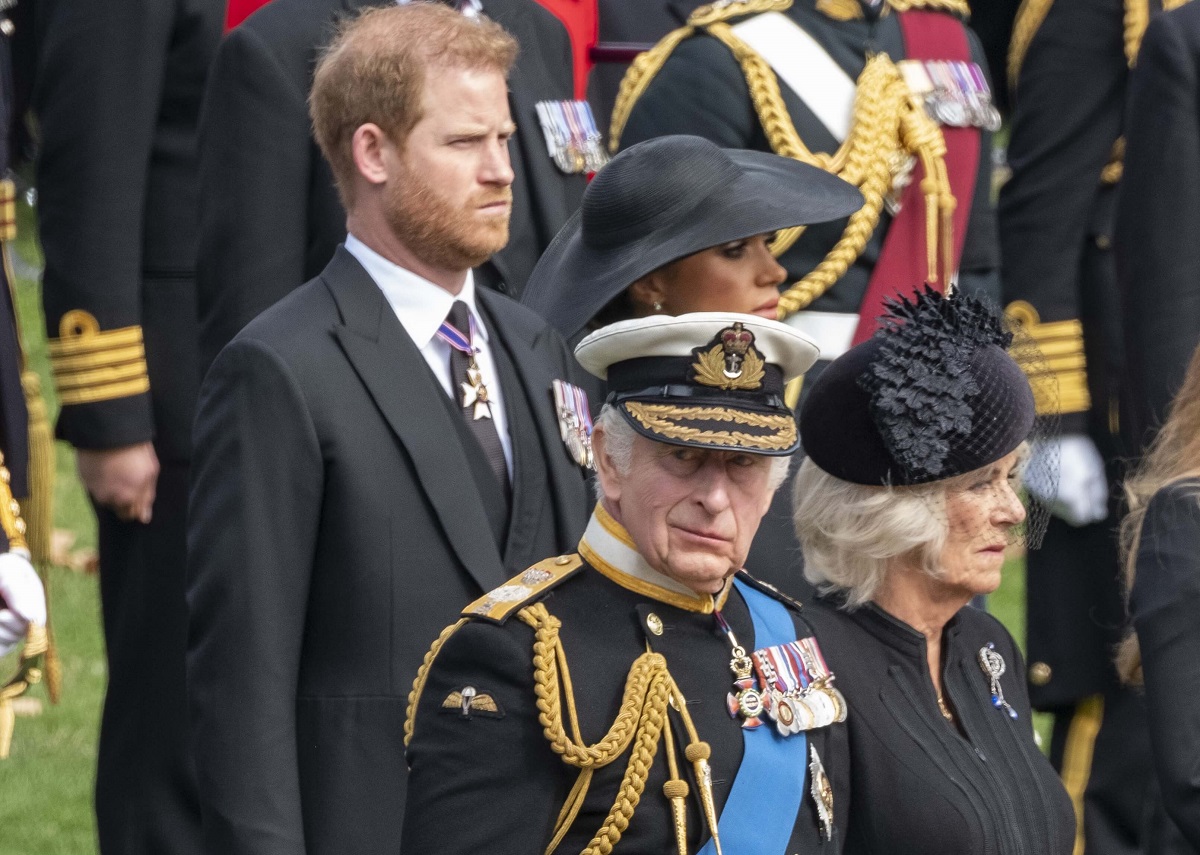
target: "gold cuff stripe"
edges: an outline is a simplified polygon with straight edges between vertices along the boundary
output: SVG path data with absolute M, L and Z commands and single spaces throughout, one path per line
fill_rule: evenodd
M 107 366 L 114 366 L 126 363 L 140 362 L 145 364 L 144 346 L 140 343 L 117 347 L 104 351 L 60 356 L 53 358 L 53 366 L 56 374 L 65 374 Z
M 17 235 L 17 222 L 15 201 L 16 197 L 15 183 L 10 179 L 2 179 L 0 183 L 0 241 L 10 241 L 15 239 Z
M 122 383 L 73 391 L 63 391 L 59 393 L 60 402 L 63 406 L 93 403 L 138 395 L 149 392 L 150 386 L 148 378 L 144 377 L 137 380 L 133 380 Z
M 48 346 L 52 368 L 61 403 L 65 405 L 87 404 L 146 393 L 150 388 L 141 326 L 133 326 L 101 331 L 97 319 L 86 310 L 73 310 L 64 314 L 59 323 L 60 338 L 50 340 Z
M 1082 325 L 1078 319 L 1042 323 L 1036 308 L 1026 301 L 1014 301 L 1005 310 L 1006 319 L 1036 344 L 1037 355 L 1025 356 L 1018 350 L 1013 354 L 1029 379 L 1034 394 L 1036 410 L 1039 415 L 1085 412 L 1092 406 L 1088 389 Z

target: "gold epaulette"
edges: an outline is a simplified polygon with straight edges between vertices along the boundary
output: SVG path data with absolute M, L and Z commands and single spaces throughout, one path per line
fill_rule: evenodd
M 141 326 L 133 326 L 101 331 L 97 319 L 86 310 L 72 310 L 62 316 L 59 326 L 60 337 L 49 341 L 48 346 L 52 370 L 62 405 L 86 404 L 132 396 L 148 392 L 150 388 Z
M 968 21 L 970 15 L 968 0 L 888 0 L 884 11 L 885 15 L 889 10 L 901 12 L 917 9 L 948 12 Z M 839 21 L 861 20 L 865 17 L 861 3 L 857 0 L 817 0 L 816 10 L 830 18 Z
M 533 565 L 501 586 L 489 592 L 465 608 L 462 613 L 465 619 L 482 619 L 501 624 L 518 610 L 559 584 L 582 567 L 582 560 L 578 554 L 572 553 L 546 559 Z
M 1082 413 L 1091 408 L 1090 394 L 1088 390 L 1082 326 L 1078 319 L 1042 323 L 1036 309 L 1027 301 L 1013 301 L 1005 310 L 1006 318 L 1036 346 L 1036 352 L 1023 353 L 1016 347 L 1012 355 L 1025 371 L 1033 391 L 1037 415 Z

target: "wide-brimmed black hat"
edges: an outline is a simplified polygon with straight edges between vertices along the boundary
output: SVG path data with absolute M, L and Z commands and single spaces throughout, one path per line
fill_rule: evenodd
M 881 330 L 831 363 L 811 385 L 801 411 L 800 430 L 804 451 L 820 469 L 842 480 L 865 485 L 917 485 L 951 478 L 989 465 L 1017 448 L 1030 434 L 1036 421 L 1034 398 L 1027 376 L 1007 351 L 1012 339 L 997 314 L 978 300 L 957 294 L 949 298 L 928 289 L 913 298 L 889 302 Z
M 608 382 L 607 404 L 614 405 L 637 432 L 653 441 L 708 449 L 745 451 L 766 455 L 791 454 L 799 445 L 794 413 L 784 402 L 784 384 L 809 369 L 818 357 L 818 348 L 809 338 L 785 324 L 739 313 L 703 312 L 670 317 L 657 316 L 617 322 L 588 335 L 576 348 L 576 357 L 586 370 Z
M 862 196 L 854 186 L 818 168 L 773 154 L 720 148 L 702 137 L 664 136 L 635 145 L 620 153 L 596 175 L 584 194 L 581 208 L 571 217 L 539 260 L 522 294 L 522 301 L 569 339 L 579 332 L 604 306 L 641 277 L 673 261 L 721 244 L 789 227 L 835 220 L 850 215 L 862 205 Z

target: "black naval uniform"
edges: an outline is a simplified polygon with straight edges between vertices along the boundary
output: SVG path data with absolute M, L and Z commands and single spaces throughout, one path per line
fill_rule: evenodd
M 978 609 L 964 608 L 946 624 L 943 634 L 943 695 L 957 722 L 952 724 L 941 714 L 929 672 L 924 635 L 871 603 L 847 614 L 831 599 L 818 598 L 804 612 L 825 646 L 825 656 L 849 705 L 851 802 L 845 852 L 899 855 L 1017 855 L 1064 855 L 1074 849 L 1075 825 L 1071 803 L 1059 779 L 1035 743 L 1020 654 L 1011 636 L 996 619 Z M 999 685 L 1016 718 L 991 703 L 991 685 L 979 662 L 979 649 L 991 644 L 1008 665 Z
M 714 598 L 662 587 L 651 579 L 671 584 L 638 559 L 626 532 L 600 506 L 593 517 L 577 555 L 560 556 L 530 568 L 548 579 L 528 586 L 525 573 L 463 612 L 465 619 L 441 644 L 427 673 L 418 679 L 408 714 L 412 733 L 407 752 L 411 772 L 403 844 L 404 851 L 526 853 L 543 851 L 551 839 L 555 823 L 579 772 L 555 753 L 542 730 L 532 657 L 535 632 L 517 613 L 526 606 L 540 604 L 561 624 L 560 637 L 570 675 L 583 743 L 596 744 L 613 724 L 632 662 L 648 650 L 665 657 L 668 670 L 682 692 L 699 738 L 709 743 L 713 798 L 718 814 L 723 809 L 742 763 L 744 739 L 740 721 L 728 712 L 726 695 L 732 688 L 731 647 L 713 615 Z M 806 733 L 832 785 L 833 826 L 830 837 L 821 834 L 808 777 L 786 853 L 840 852 L 847 824 L 846 725 L 835 724 Z M 617 852 L 663 853 L 678 852 L 671 810 L 663 792 L 670 768 L 660 744 L 634 812 L 615 847 Z M 629 750 L 595 772 L 582 807 L 556 851 L 577 853 L 586 847 L 612 807 L 629 759 Z M 698 852 L 709 835 L 685 748 L 689 734 L 674 711 L 669 722 L 681 775 L 687 782 L 687 851 Z M 756 649 L 751 618 L 741 594 L 728 588 L 715 602 L 745 650 Z M 794 603 L 784 600 L 799 640 L 813 634 Z M 756 851 L 753 841 L 723 839 L 724 852 Z M 616 549 L 601 540 L 601 528 L 626 544 Z
M 101 596 L 109 671 L 95 785 L 99 842 L 104 853 L 199 852 L 199 814 L 185 725 L 184 660 L 186 621 L 184 612 L 185 518 L 192 418 L 198 382 L 195 348 L 196 178 L 196 124 L 207 71 L 222 31 L 222 0 L 146 0 L 109 4 L 40 0 L 35 7 L 39 57 L 32 101 L 40 126 L 41 147 L 36 178 L 40 235 L 45 256 L 44 301 L 52 364 L 61 405 L 57 436 L 80 449 L 111 449 L 152 441 L 161 467 L 151 523 L 123 522 L 108 508 L 98 507 Z
M 1200 743 L 1200 721 L 1195 700 L 1200 681 L 1200 624 L 1196 620 L 1200 592 L 1200 480 L 1188 479 L 1169 484 L 1152 497 L 1144 520 L 1137 560 L 1137 575 L 1130 595 L 1130 610 L 1140 646 L 1154 762 L 1166 811 L 1194 852 L 1200 852 L 1200 797 L 1194 772 L 1196 751 Z
M 15 283 L 9 280 L 10 264 L 0 264 L 0 464 L 8 470 L 10 495 L 24 497 L 28 495 L 27 468 L 28 461 L 29 421 L 21 378 L 24 363 L 15 305 Z M 11 36 L 0 34 L 0 165 L 6 174 L 0 176 L 0 192 L 12 199 L 14 187 L 6 172 L 14 162 L 12 127 L 16 108 L 13 74 Z M 0 225 L 1 252 L 7 253 L 12 250 L 7 244 L 15 235 L 15 210 Z M 7 548 L 5 543 L 0 543 L 0 552 Z
M 217 53 L 200 123 L 201 217 L 198 280 L 202 371 L 245 324 L 296 286 L 320 273 L 346 235 L 345 214 L 335 191 L 332 174 L 311 135 L 307 100 L 318 51 L 332 36 L 337 21 L 385 0 L 274 0 L 229 33 Z M 514 197 L 508 245 L 475 272 L 477 282 L 517 298 L 539 256 L 580 201 L 586 183 L 583 174 L 563 174 L 551 160 L 535 108 L 537 101 L 573 98 L 571 47 L 563 24 L 532 0 L 483 0 L 484 12 L 514 35 L 521 50 L 509 77 L 510 110 L 518 128 L 510 147 Z
M 633 106 L 619 141 L 622 148 L 660 135 L 686 133 L 705 137 L 724 147 L 772 151 L 753 106 L 742 69 L 723 42 L 700 32 L 679 44 Z M 836 20 L 818 9 L 818 0 L 795 0 L 784 13 L 817 40 L 835 62 L 855 81 L 859 78 L 869 53 L 880 51 L 899 61 L 906 54 L 897 15 L 886 14 L 876 20 Z M 994 212 L 989 198 L 991 135 L 982 129 L 979 136 L 980 154 L 973 198 L 957 204 L 972 206 L 959 268 L 959 283 L 965 292 L 995 300 L 999 298 L 998 259 Z M 747 564 L 762 578 L 788 592 L 806 596 L 811 592 L 799 573 L 800 556 L 791 521 L 791 480 L 779 489 L 754 542 Z M 891 219 L 886 210 L 860 256 L 832 288 L 811 303 L 810 311 L 857 314 L 880 255 Z M 843 234 L 846 220 L 807 226 L 803 235 L 779 260 L 789 273 L 785 288 L 816 267 Z M 784 80 L 778 80 L 789 119 L 802 140 L 814 152 L 833 152 L 838 146 L 836 140 Z M 966 30 L 972 60 L 987 69 L 982 47 L 970 30 Z M 818 376 L 825 362 L 820 362 L 808 373 L 806 383 Z M 924 255 L 924 245 L 912 249 Z
M 1061 433 L 1089 436 L 1105 462 L 1110 494 L 1107 519 L 1079 527 L 1052 517 L 1041 547 L 1027 555 L 1027 619 L 1030 695 L 1034 707 L 1056 715 L 1051 757 L 1083 810 L 1081 837 L 1090 853 L 1134 853 L 1153 832 L 1145 818 L 1155 811 L 1143 703 L 1136 693 L 1120 686 L 1111 656 L 1124 633 L 1125 617 L 1116 531 L 1120 510 L 1120 461 L 1132 452 L 1120 435 L 1130 401 L 1122 390 L 1123 353 L 1120 306 L 1112 248 L 1125 94 L 1129 77 L 1128 40 L 1141 34 L 1129 29 L 1123 0 L 1091 0 L 1042 8 L 1026 3 L 1016 30 L 1025 37 L 1014 46 L 1014 107 L 1008 157 L 1013 176 L 1001 190 L 999 209 L 1004 300 L 1009 318 L 1020 323 L 1045 354 L 1045 363 L 1026 367 L 1036 372 L 1049 370 L 1058 382 L 1056 399 L 1038 400 L 1039 412 L 1061 414 Z M 1160 308 L 1165 305 L 1139 293 L 1137 302 Z M 1159 218 L 1178 218 L 1178 210 L 1162 209 Z
M 1192 3 L 1155 18 L 1147 29 L 1130 90 L 1125 171 L 1117 207 L 1116 243 L 1132 414 L 1126 426 L 1130 454 L 1140 454 L 1165 420 L 1168 405 L 1180 386 L 1193 351 L 1200 342 L 1200 255 L 1193 239 L 1200 222 L 1200 139 L 1197 77 L 1200 73 L 1200 5 Z

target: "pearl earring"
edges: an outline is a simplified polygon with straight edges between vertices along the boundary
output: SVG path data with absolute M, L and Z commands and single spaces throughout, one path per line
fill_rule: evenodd
M 663 310 L 663 304 L 659 301 L 654 301 L 652 305 L 653 311 L 660 314 Z

